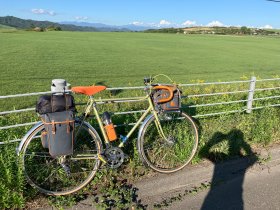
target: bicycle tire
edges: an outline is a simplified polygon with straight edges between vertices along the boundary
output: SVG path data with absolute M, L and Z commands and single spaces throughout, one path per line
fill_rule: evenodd
M 25 176 L 29 184 L 43 193 L 49 195 L 65 195 L 73 193 L 79 190 L 88 184 L 94 177 L 100 165 L 100 161 L 97 156 L 102 152 L 102 144 L 98 133 L 87 123 L 76 122 L 75 125 L 75 136 L 73 148 L 73 155 L 67 156 L 62 156 L 66 159 L 64 164 L 58 163 L 61 161 L 62 157 L 53 158 L 48 154 L 48 149 L 44 148 L 41 143 L 40 134 L 44 129 L 44 125 L 42 124 L 37 127 L 27 138 L 25 144 L 24 144 L 20 153 L 20 161 L 23 167 Z M 69 170 L 69 174 L 66 168 L 66 164 Z M 82 150 L 88 157 L 83 155 Z M 81 156 L 82 159 L 76 159 Z M 82 157 L 87 157 L 87 159 Z M 83 180 L 78 180 L 80 178 Z
M 163 173 L 172 173 L 180 170 L 190 163 L 194 156 L 197 150 L 198 144 L 198 131 L 196 126 L 193 120 L 188 115 L 183 112 L 180 111 L 166 112 L 157 115 L 159 119 L 164 135 L 167 137 L 163 138 L 160 134 L 159 130 L 156 126 L 155 115 L 150 115 L 142 126 L 140 130 L 139 136 L 137 144 L 140 157 L 143 163 L 147 166 L 158 172 Z M 174 161 L 175 157 L 178 160 Z

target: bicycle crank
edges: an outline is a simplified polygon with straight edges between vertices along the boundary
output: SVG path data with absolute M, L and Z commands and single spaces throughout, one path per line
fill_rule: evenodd
M 113 168 L 117 168 L 121 166 L 124 161 L 125 157 L 125 156 L 122 150 L 118 147 L 111 147 L 106 149 L 104 154 L 106 159 L 107 165 L 108 167 Z

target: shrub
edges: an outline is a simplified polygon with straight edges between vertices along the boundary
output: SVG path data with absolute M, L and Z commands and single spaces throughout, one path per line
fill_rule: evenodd
M 25 204 L 25 199 L 23 193 L 25 184 L 22 169 L 18 164 L 18 159 L 15 153 L 14 145 L 6 145 L 0 147 L 0 209 L 8 209 L 23 208 Z

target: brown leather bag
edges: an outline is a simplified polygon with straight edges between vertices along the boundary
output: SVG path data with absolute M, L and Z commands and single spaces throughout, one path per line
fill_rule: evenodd
M 181 107 L 181 91 L 174 85 L 166 85 L 164 86 L 156 87 L 153 94 L 153 100 L 158 110 L 166 111 L 170 111 L 179 110 Z M 169 92 L 172 91 L 172 93 Z M 165 100 L 166 98 L 167 100 L 167 101 Z

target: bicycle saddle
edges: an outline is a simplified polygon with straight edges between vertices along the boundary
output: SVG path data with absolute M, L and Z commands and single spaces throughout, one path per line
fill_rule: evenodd
M 108 87 L 104 86 L 76 86 L 78 87 L 74 87 L 70 90 L 73 91 L 71 92 L 78 93 L 90 96 L 97 94 L 97 93 L 102 91 L 106 89 Z

